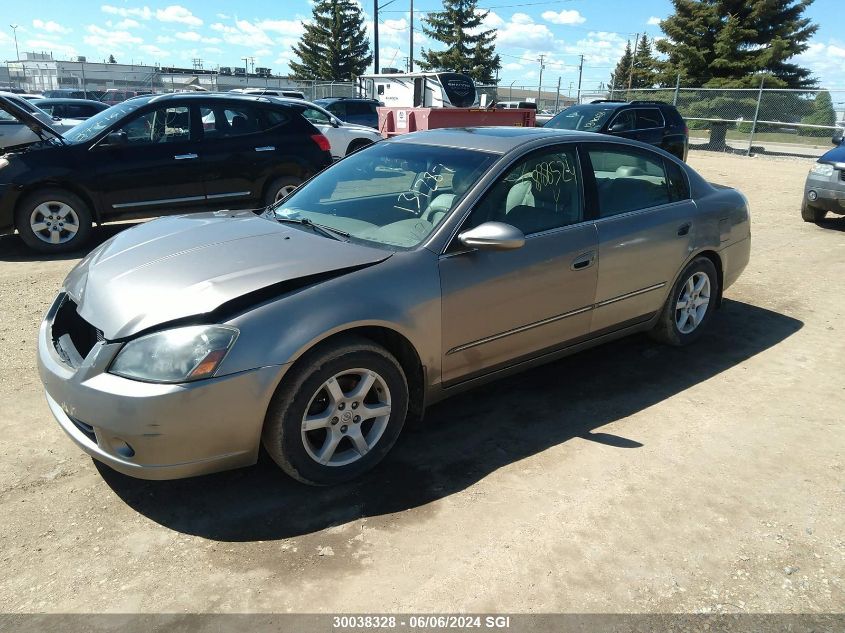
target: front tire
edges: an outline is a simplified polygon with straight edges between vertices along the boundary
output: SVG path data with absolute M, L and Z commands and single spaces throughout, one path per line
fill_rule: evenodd
M 378 464 L 392 448 L 404 425 L 408 409 L 408 385 L 400 364 L 388 351 L 366 339 L 348 338 L 310 353 L 297 364 L 280 384 L 268 410 L 262 434 L 262 443 L 275 462 L 288 474 L 299 481 L 313 485 L 332 485 L 354 479 Z
M 692 343 L 702 334 L 714 312 L 719 295 L 718 276 L 714 265 L 711 260 L 705 257 L 699 257 L 689 264 L 679 278 L 668 297 L 657 323 L 651 334 L 658 341 L 675 346 L 682 346 Z
M 820 209 L 809 204 L 806 200 L 802 200 L 801 217 L 806 222 L 820 223 L 825 218 L 826 212 L 824 209 Z
M 68 252 L 81 248 L 89 238 L 92 226 L 92 215 L 86 204 L 75 194 L 61 189 L 48 188 L 36 192 L 24 198 L 18 206 L 15 216 L 15 223 L 22 240 L 31 249 L 47 254 Z

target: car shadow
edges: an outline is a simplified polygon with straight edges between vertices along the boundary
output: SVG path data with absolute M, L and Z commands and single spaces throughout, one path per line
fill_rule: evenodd
M 465 489 L 500 468 L 577 437 L 623 450 L 639 448 L 634 424 L 627 428 L 628 438 L 595 430 L 634 414 L 725 371 L 783 341 L 802 327 L 802 321 L 743 302 L 727 300 L 701 340 L 687 348 L 664 347 L 641 334 L 590 350 L 468 392 L 431 407 L 421 428 L 406 432 L 382 464 L 361 480 L 335 487 L 315 488 L 297 483 L 283 474 L 263 451 L 257 466 L 198 478 L 161 482 L 139 481 L 97 464 L 102 476 L 115 493 L 130 506 L 152 520 L 177 531 L 223 541 L 271 540 L 303 535 L 363 517 L 383 515 L 419 507 Z M 681 414 L 676 423 L 685 424 Z
M 823 220 L 817 222 L 817 226 L 824 229 L 841 231 L 845 231 L 845 215 L 841 216 L 828 214 Z
M 120 232 L 137 225 L 139 222 L 122 222 L 100 225 L 93 227 L 89 238 L 84 247 L 64 253 L 52 254 L 39 253 L 29 248 L 17 234 L 0 237 L 0 261 L 15 262 L 58 261 L 80 259 L 108 239 Z

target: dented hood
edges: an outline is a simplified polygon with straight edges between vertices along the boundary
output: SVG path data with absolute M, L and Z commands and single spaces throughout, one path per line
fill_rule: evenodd
M 72 270 L 65 282 L 65 290 L 76 303 L 81 317 L 101 330 L 107 340 L 123 338 L 170 321 L 209 313 L 226 303 L 278 284 L 378 263 L 392 255 L 387 251 L 334 240 L 294 226 L 280 224 L 247 211 L 206 213 L 159 219 L 122 232 L 93 251 Z

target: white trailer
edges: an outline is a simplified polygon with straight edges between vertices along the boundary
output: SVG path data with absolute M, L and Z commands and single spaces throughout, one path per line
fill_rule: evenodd
M 475 85 L 471 77 L 463 74 L 448 72 L 432 72 L 428 73 L 406 73 L 365 75 L 358 78 L 359 93 L 363 96 L 383 102 L 386 107 L 423 107 L 446 108 L 455 107 L 464 108 L 473 106 L 477 98 Z

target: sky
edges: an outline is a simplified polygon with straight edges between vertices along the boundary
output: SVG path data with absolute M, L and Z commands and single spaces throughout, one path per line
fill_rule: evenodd
M 7 2 L 0 34 L 0 59 L 15 59 L 12 25 L 16 25 L 19 51 L 46 51 L 63 60 L 83 54 L 91 61 L 103 61 L 113 54 L 118 62 L 190 67 L 194 58 L 202 58 L 204 67 L 243 66 L 243 57 L 253 57 L 255 66 L 271 68 L 275 74 L 287 74 L 292 45 L 296 43 L 312 13 L 310 0 L 244 0 L 237 2 L 218 0 L 173 0 L 161 2 L 138 0 L 42 0 L 38 2 Z M 563 91 L 577 87 L 579 55 L 585 55 L 582 85 L 584 90 L 596 89 L 601 81 L 606 83 L 628 40 L 644 32 L 653 38 L 662 36 L 658 22 L 672 12 L 670 0 L 480 0 L 479 6 L 489 10 L 485 24 L 497 30 L 497 51 L 501 56 L 500 86 L 537 85 L 540 71 L 539 56 L 544 55 L 543 86 L 555 87 L 559 77 Z M 820 27 L 800 62 L 812 70 L 824 88 L 845 88 L 845 33 L 837 6 L 843 0 L 816 0 L 807 13 Z M 381 66 L 403 67 L 409 51 L 409 0 L 380 0 L 379 27 Z M 440 0 L 415 0 L 415 58 L 422 48 L 438 48 L 421 33 L 420 22 L 427 11 L 442 8 Z M 368 29 L 372 35 L 372 0 L 361 0 Z

